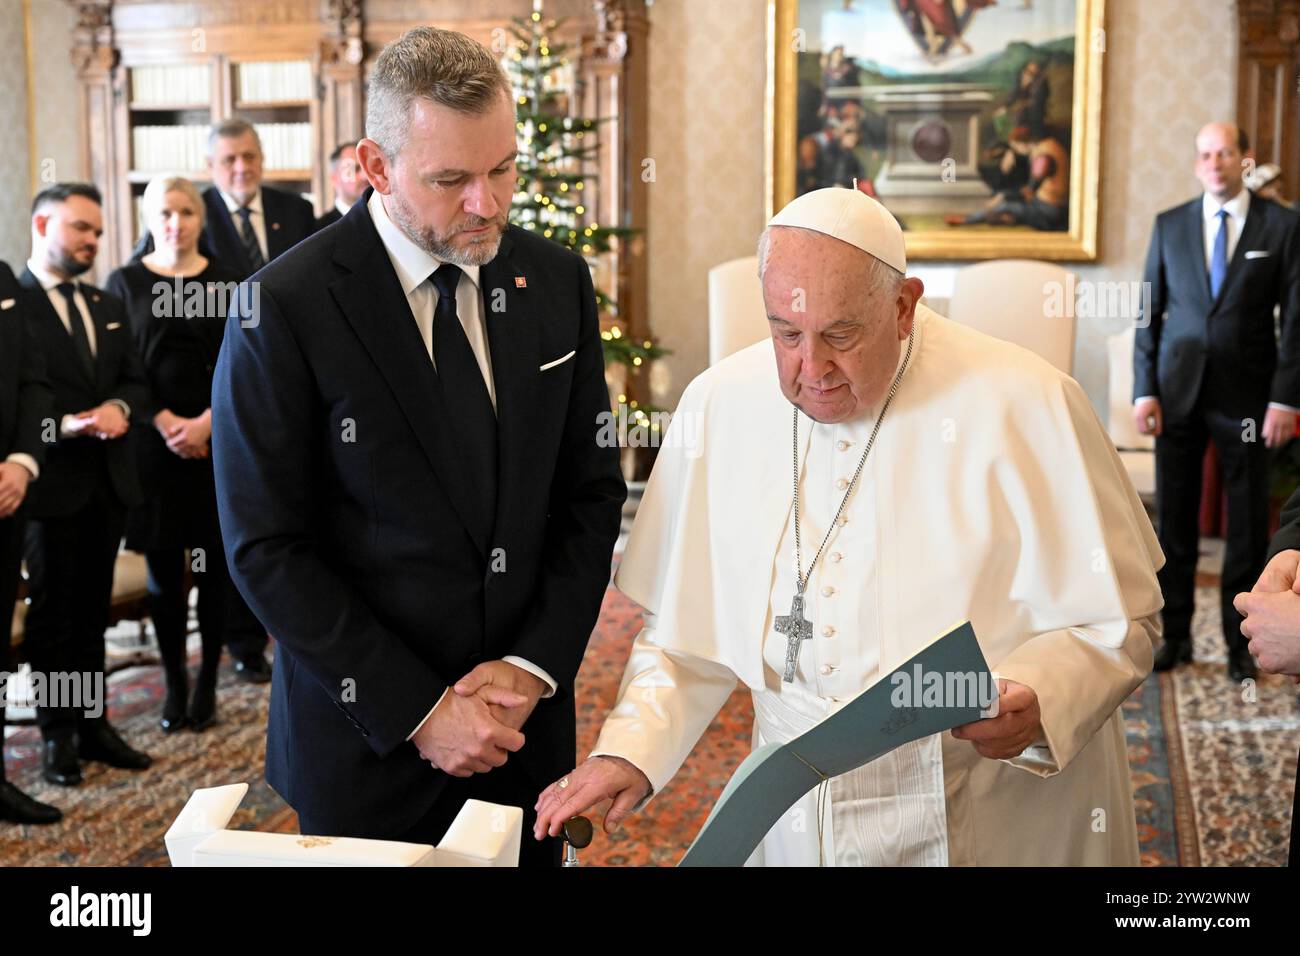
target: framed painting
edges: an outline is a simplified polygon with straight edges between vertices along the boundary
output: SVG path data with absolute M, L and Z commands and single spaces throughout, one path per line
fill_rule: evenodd
M 859 189 L 883 202 L 904 227 L 910 259 L 1031 258 L 1057 260 L 1096 259 L 1105 0 L 768 0 L 767 175 L 768 215 L 802 193 L 829 185 Z

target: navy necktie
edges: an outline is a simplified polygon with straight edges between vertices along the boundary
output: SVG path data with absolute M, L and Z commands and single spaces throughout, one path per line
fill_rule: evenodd
M 267 264 L 250 219 L 251 210 L 247 207 L 240 207 L 236 212 L 241 221 L 239 230 L 241 242 L 249 262 L 254 272 Z
M 56 287 L 67 302 L 69 331 L 77 354 L 87 372 L 94 378 L 94 360 L 83 316 L 75 301 L 76 284 L 72 282 L 63 282 Z
M 451 419 L 450 424 L 466 473 L 463 477 L 480 511 L 481 531 L 485 538 L 490 536 L 495 519 L 497 476 L 497 420 L 483 374 L 457 313 L 456 290 L 462 271 L 455 265 L 443 264 L 429 277 L 438 294 L 432 333 L 433 355 L 446 410 Z
M 1210 287 L 1212 298 L 1217 298 L 1227 275 L 1228 266 L 1227 255 L 1227 223 L 1228 211 L 1221 208 L 1218 213 L 1219 225 L 1212 252 L 1210 270 Z

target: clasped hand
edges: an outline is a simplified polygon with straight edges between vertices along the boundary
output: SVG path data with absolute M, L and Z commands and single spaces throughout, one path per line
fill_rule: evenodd
M 520 731 L 547 687 L 540 678 L 508 662 L 498 660 L 480 664 L 449 689 L 412 739 L 422 758 L 450 775 L 461 777 L 487 772 L 506 763 L 508 756 L 521 748 L 526 740 Z

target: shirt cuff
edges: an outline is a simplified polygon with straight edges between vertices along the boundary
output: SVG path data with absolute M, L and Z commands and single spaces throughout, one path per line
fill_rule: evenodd
M 1280 410 L 1294 414 L 1300 414 L 1300 409 L 1291 406 L 1276 402 L 1270 402 L 1267 408 Z
M 407 736 L 406 740 L 409 741 L 415 736 L 424 725 L 437 707 L 442 701 L 451 689 L 449 686 L 440 696 L 433 706 L 425 716 Z
M 523 658 L 514 655 L 501 658 L 504 662 L 512 664 L 536 676 L 547 684 L 548 690 L 541 695 L 541 699 L 552 697 L 557 691 L 558 686 L 555 680 L 543 669 Z
M 110 398 L 102 404 L 110 404 L 118 406 L 125 417 L 129 420 L 131 416 L 131 410 L 129 405 L 123 400 L 116 398 Z
M 1158 396 L 1152 395 L 1146 395 L 1135 398 L 1132 403 L 1135 405 L 1141 402 L 1149 400 L 1158 400 Z
M 7 456 L 6 461 L 18 464 L 25 468 L 31 475 L 32 480 L 38 479 L 40 470 L 34 458 L 26 453 L 16 452 Z

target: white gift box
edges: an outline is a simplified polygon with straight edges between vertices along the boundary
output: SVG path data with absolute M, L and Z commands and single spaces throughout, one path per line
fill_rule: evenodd
M 522 809 L 471 800 L 467 800 L 438 847 L 383 840 L 231 830 L 225 828 L 248 790 L 247 783 L 196 790 L 164 837 L 172 866 L 392 866 L 396 867 L 517 866 L 522 829 Z

